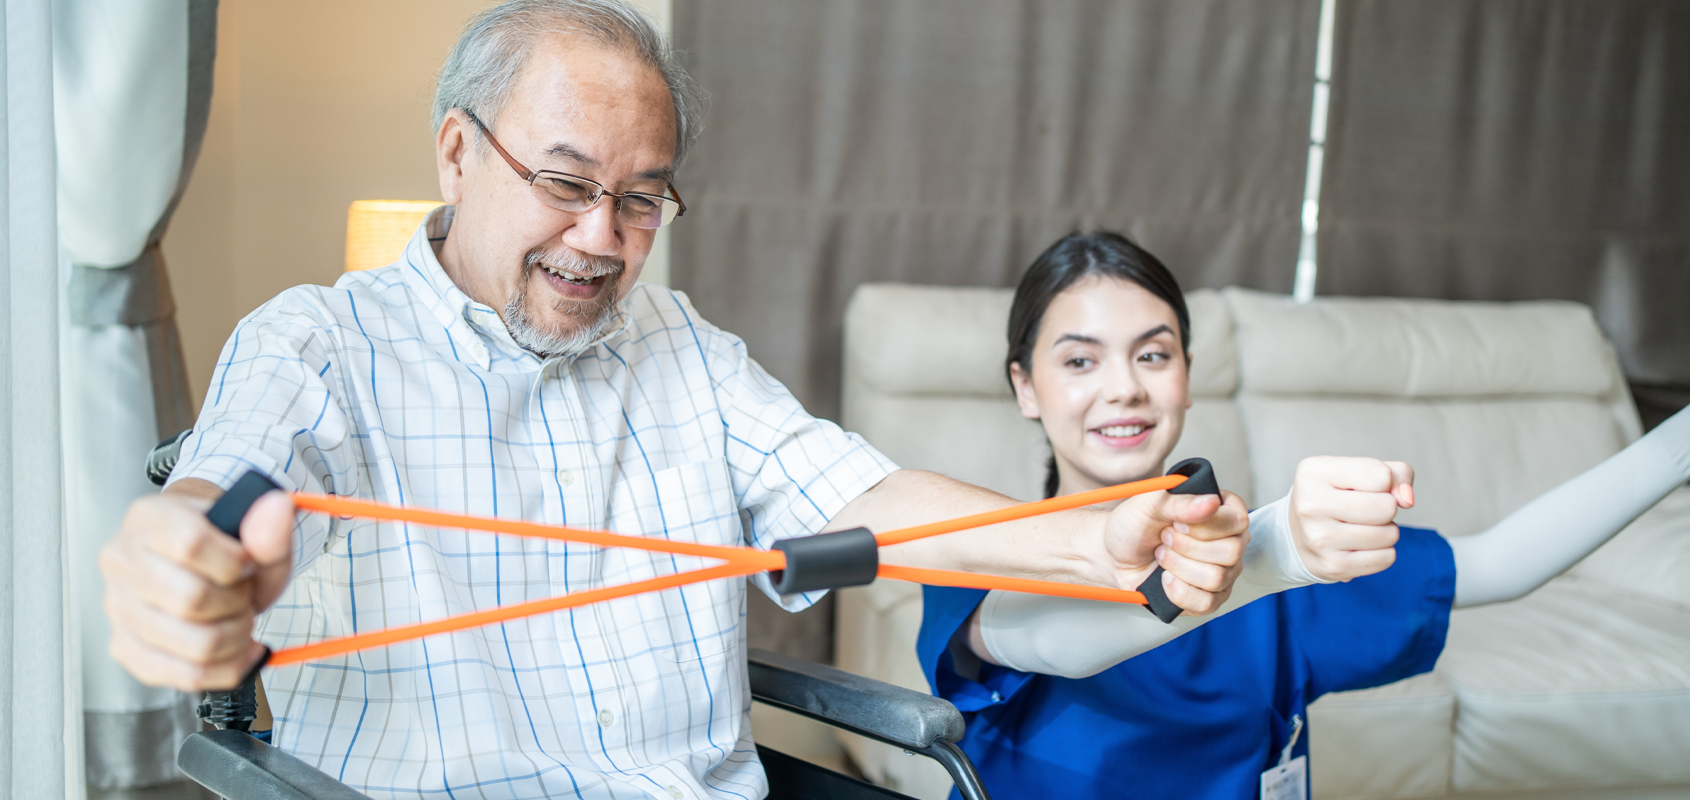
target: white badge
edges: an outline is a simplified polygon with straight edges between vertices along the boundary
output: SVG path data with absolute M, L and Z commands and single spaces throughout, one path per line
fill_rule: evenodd
M 1307 756 L 1300 756 L 1287 762 L 1271 768 L 1261 774 L 1260 793 L 1260 800 L 1308 800 Z
M 1280 754 L 1278 765 L 1262 772 L 1260 784 L 1260 800 L 1308 800 L 1307 756 L 1291 758 L 1291 754 L 1304 726 L 1304 721 L 1299 713 L 1291 718 L 1291 730 L 1287 741 Z

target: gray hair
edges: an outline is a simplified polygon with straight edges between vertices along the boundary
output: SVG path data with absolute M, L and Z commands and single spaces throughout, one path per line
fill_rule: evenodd
M 704 93 L 683 66 L 652 20 L 625 0 L 511 0 L 478 13 L 466 25 L 439 73 L 433 108 L 433 127 L 438 130 L 448 112 L 457 107 L 471 112 L 491 126 L 501 112 L 538 36 L 548 33 L 578 34 L 608 45 L 624 47 L 643 62 L 659 70 L 670 91 L 675 113 L 675 165 L 677 169 L 696 139 L 702 125 Z M 486 147 L 477 135 L 477 148 Z

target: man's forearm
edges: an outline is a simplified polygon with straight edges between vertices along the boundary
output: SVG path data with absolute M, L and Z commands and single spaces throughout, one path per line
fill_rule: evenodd
M 1078 583 L 1130 589 L 1148 575 L 1151 569 L 1116 571 L 1105 562 L 1104 528 L 1108 513 L 1097 509 L 1074 509 L 917 540 L 883 548 L 880 559 L 891 564 Z M 1017 504 L 1013 498 L 929 472 L 900 469 L 850 503 L 829 522 L 828 531 L 865 527 L 877 533 L 989 511 Z

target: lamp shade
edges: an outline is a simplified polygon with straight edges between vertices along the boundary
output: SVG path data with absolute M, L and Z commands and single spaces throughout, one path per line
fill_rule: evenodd
M 345 254 L 345 271 L 360 271 L 385 266 L 398 260 L 406 244 L 429 212 L 443 204 L 437 201 L 372 200 L 358 200 L 349 205 Z

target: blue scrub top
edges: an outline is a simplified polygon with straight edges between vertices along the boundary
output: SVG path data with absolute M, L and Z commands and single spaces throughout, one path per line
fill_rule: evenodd
M 1258 797 L 1260 772 L 1277 763 L 1297 715 L 1307 721 L 1306 706 L 1324 693 L 1378 686 L 1431 670 L 1444 645 L 1454 590 L 1455 565 L 1449 545 L 1433 531 L 1404 527 L 1392 568 L 1351 582 L 1309 586 L 1266 597 L 1088 679 L 1068 679 L 983 665 L 977 683 L 954 672 L 947 644 L 987 594 L 980 590 L 925 586 L 918 656 L 934 693 L 954 703 L 969 721 L 962 747 L 975 762 L 990 793 L 999 798 L 1210 798 L 1236 800 Z M 1307 728 L 1293 750 L 1293 756 L 1307 754 Z

